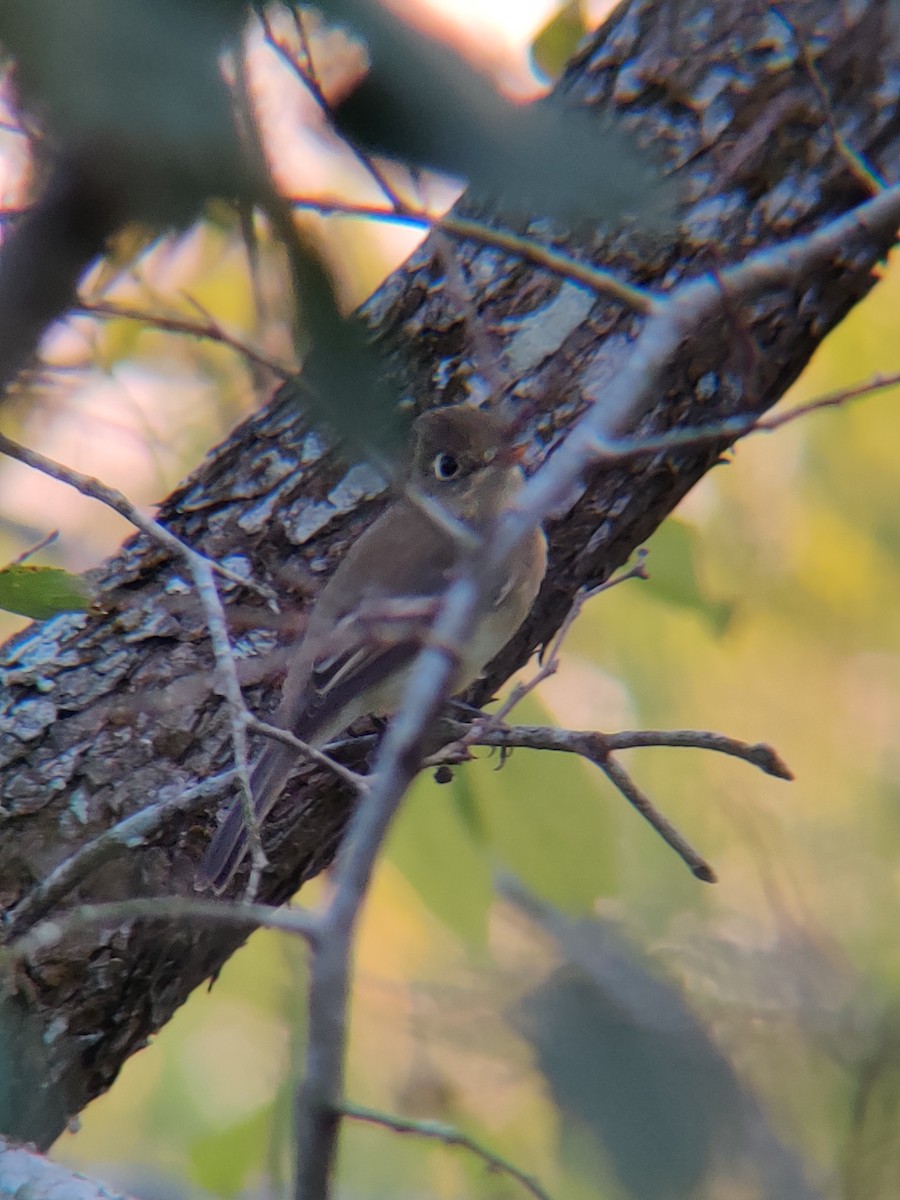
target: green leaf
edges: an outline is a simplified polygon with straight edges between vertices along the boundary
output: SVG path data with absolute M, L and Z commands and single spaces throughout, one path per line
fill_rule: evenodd
M 572 56 L 587 29 L 584 19 L 581 0 L 569 0 L 551 19 L 536 36 L 530 48 L 532 62 L 537 71 L 552 82 L 560 76 L 567 62 Z
M 364 453 L 373 448 L 379 456 L 391 460 L 405 443 L 408 421 L 398 410 L 399 393 L 395 382 L 387 377 L 383 358 L 360 317 L 341 315 L 334 288 L 328 271 L 314 247 L 299 236 L 286 243 L 299 309 L 298 340 L 307 342 L 302 378 L 293 384 L 301 404 L 314 423 L 324 423 L 339 439 Z
M 226 1197 L 234 1196 L 244 1191 L 251 1176 L 259 1171 L 259 1164 L 264 1161 L 267 1144 L 271 1136 L 273 1104 L 266 1104 L 242 1120 L 212 1134 L 196 1139 L 190 1147 L 191 1174 L 194 1182 L 211 1194 Z
M 450 784 L 435 786 L 427 777 L 418 781 L 411 791 L 393 827 L 386 854 L 416 891 L 428 909 L 467 945 L 484 946 L 487 934 L 487 917 L 493 898 L 490 866 L 472 820 L 471 771 L 458 770 Z
M 82 612 L 88 609 L 91 599 L 88 587 L 84 579 L 58 568 L 37 566 L 19 563 L 0 569 L 0 608 L 37 620 L 43 620 L 63 612 Z
M 728 601 L 709 595 L 697 566 L 702 552 L 700 535 L 693 526 L 674 518 L 668 518 L 647 544 L 649 555 L 648 562 L 649 580 L 647 586 L 655 596 L 671 604 L 693 610 L 705 620 L 716 634 L 724 634 L 733 613 L 733 605 Z
M 513 871 L 541 896 L 578 915 L 589 911 L 597 898 L 614 890 L 616 857 L 608 790 L 599 774 L 570 755 L 516 750 L 498 771 L 499 756 L 479 748 L 477 760 L 455 769 L 452 782 L 436 787 L 424 778 L 414 786 L 393 828 L 388 848 L 389 858 L 416 890 L 426 906 L 465 942 L 479 947 L 486 941 L 487 919 L 493 899 L 492 875 L 498 867 Z M 523 721 L 546 722 L 546 715 L 532 699 L 517 712 Z
M 869 1056 L 860 1066 L 845 1157 L 845 1194 L 848 1200 L 885 1200 L 896 1195 L 896 1184 L 900 1170 L 900 1144 L 896 1136 L 897 1122 L 900 1111 L 900 1012 L 895 1008 L 886 1014 Z
M 505 896 L 556 943 L 559 965 L 515 1007 L 510 1018 L 530 1045 L 559 1114 L 563 1157 L 596 1177 L 608 1163 L 629 1196 L 646 1200 L 690 1200 L 709 1193 L 710 1180 L 716 1180 L 715 1195 L 732 1194 L 728 1183 L 754 1178 L 762 1185 L 751 1194 L 812 1200 L 802 1161 L 782 1143 L 705 1028 L 687 1006 L 677 985 L 659 972 L 654 962 L 628 941 L 614 922 L 593 920 L 571 921 L 510 880 L 505 883 Z

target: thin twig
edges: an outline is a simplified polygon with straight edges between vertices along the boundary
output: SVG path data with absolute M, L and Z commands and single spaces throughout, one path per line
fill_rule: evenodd
M 382 205 L 324 197 L 289 196 L 284 199 L 293 208 L 303 211 L 308 211 L 324 216 L 343 216 L 363 219 L 380 220 L 394 224 L 404 224 L 428 230 L 440 222 L 443 217 L 407 205 L 400 208 L 387 208 Z
M 20 937 L 89 875 L 123 851 L 148 842 L 166 827 L 173 814 L 199 812 L 208 806 L 210 796 L 217 794 L 237 779 L 237 770 L 231 769 L 176 793 L 168 799 L 157 802 L 128 816 L 86 844 L 56 867 L 13 908 L 6 914 L 3 924 L 4 936 L 9 940 Z M 360 793 L 364 792 L 369 781 L 288 732 L 251 717 L 247 724 L 248 730 L 262 733 L 281 741 L 325 767 Z
M 87 877 L 121 852 L 148 842 L 167 825 L 173 814 L 199 812 L 208 806 L 210 796 L 219 792 L 238 778 L 237 770 L 230 769 L 136 812 L 106 830 L 59 864 L 12 909 L 4 916 L 3 929 L 6 938 L 20 937 Z M 330 771 L 362 795 L 369 781 L 285 730 L 249 716 L 247 731 L 259 732 L 286 744 Z
M 156 802 L 126 817 L 81 847 L 71 856 L 60 863 L 13 908 L 7 912 L 2 927 L 5 940 L 13 940 L 22 936 L 89 875 L 122 852 L 149 842 L 166 827 L 174 814 L 200 811 L 208 805 L 210 798 L 235 780 L 237 773 L 232 769 L 200 782 L 192 787 L 178 791 L 168 799 Z
M 666 452 L 701 445 L 705 442 L 723 441 L 730 444 L 742 438 L 759 433 L 769 433 L 819 410 L 841 407 L 849 401 L 900 385 L 900 373 L 890 375 L 876 375 L 870 379 L 804 403 L 786 411 L 762 419 L 752 414 L 735 414 L 720 420 L 663 431 L 657 434 L 635 437 L 598 438 L 596 443 L 598 454 L 602 451 L 603 457 L 611 461 L 624 461 L 630 458 Z
M 568 752 L 594 760 L 629 749 L 657 747 L 668 748 L 694 748 L 738 758 L 774 777 L 789 781 L 795 777 L 775 749 L 766 743 L 750 743 L 712 731 L 686 730 L 631 730 L 612 733 L 560 729 L 556 727 L 523 725 L 499 726 L 477 720 L 470 724 L 447 720 L 444 725 L 456 739 L 424 761 L 423 766 L 430 767 L 453 760 L 458 746 L 480 746 L 507 749 L 520 748 Z
M 528 261 L 599 295 L 608 296 L 640 314 L 647 314 L 653 309 L 654 295 L 649 290 L 627 283 L 610 271 L 585 263 L 523 235 L 496 228 L 473 219 L 450 214 L 439 217 L 407 205 L 389 210 L 376 206 L 339 201 L 294 197 L 288 201 L 293 207 L 309 209 L 324 215 L 339 215 L 390 221 L 441 231 L 458 240 L 471 241 L 502 250 L 514 256 Z
M 854 178 L 864 186 L 871 196 L 886 188 L 886 182 L 858 151 L 852 147 L 837 126 L 832 103 L 818 68 L 815 63 L 808 40 L 779 6 L 772 4 L 769 9 L 786 27 L 798 48 L 800 59 L 822 107 L 822 114 L 831 134 L 834 145 Z
M 271 593 L 256 582 L 195 551 L 165 527 L 144 513 L 121 492 L 97 479 L 86 475 L 0 434 L 0 453 L 16 460 L 68 486 L 110 508 L 153 540 L 161 544 L 175 556 L 184 557 L 189 556 L 203 559 L 212 571 L 234 585 L 255 592 L 265 599 L 271 599 Z
M 481 1160 L 491 1173 L 505 1174 L 519 1184 L 537 1200 L 551 1200 L 550 1195 L 535 1178 L 525 1173 L 513 1163 L 490 1150 L 457 1128 L 443 1122 L 405 1118 L 345 1102 L 341 1107 L 341 1114 L 350 1119 L 380 1126 L 398 1134 L 407 1134 L 438 1141 L 450 1147 L 457 1147 L 467 1150 Z
M 315 65 L 308 36 L 302 14 L 297 9 L 293 9 L 295 27 L 305 62 L 301 64 L 289 47 L 285 45 L 273 30 L 266 11 L 260 9 L 257 14 L 262 25 L 266 42 L 309 92 L 322 113 L 328 121 L 332 121 L 331 105 L 324 93 Z M 345 138 L 343 143 L 372 179 L 395 210 L 403 208 L 404 202 L 385 175 L 369 155 L 351 141 Z
M 143 513 L 118 490 L 0 435 L 0 452 L 74 488 L 81 493 L 113 509 L 151 539 L 185 562 L 203 608 L 215 660 L 224 691 L 230 720 L 232 749 L 239 787 L 239 794 L 247 828 L 253 866 L 251 884 L 267 864 L 260 840 L 258 822 L 255 817 L 249 771 L 247 727 L 252 717 L 245 705 L 227 628 L 227 620 L 214 578 L 215 571 L 243 587 L 250 586 L 247 580 L 213 562 L 189 546 L 158 522 Z
M 517 684 L 503 703 L 488 719 L 487 724 L 499 723 L 529 694 L 548 678 L 554 675 L 559 669 L 562 647 L 576 619 L 586 603 L 608 590 L 633 578 L 645 580 L 649 577 L 646 570 L 647 551 L 642 548 L 637 551 L 637 561 L 634 566 L 593 587 L 582 588 L 576 593 L 569 610 L 553 639 L 549 652 L 543 656 L 539 669 L 531 679 Z
M 651 826 L 682 859 L 699 880 L 709 883 L 717 883 L 717 877 L 713 869 L 680 833 L 669 820 L 660 813 L 646 795 L 642 792 L 622 766 L 615 759 L 608 757 L 592 760 L 636 810 L 644 817 Z
M 757 421 L 748 433 L 770 432 L 817 411 L 841 407 L 851 400 L 893 387 L 900 386 L 900 372 L 889 375 L 879 375 L 796 406 L 783 413 Z
M 81 302 L 73 309 L 72 313 L 108 319 L 121 319 L 135 321 L 165 332 L 213 341 L 235 351 L 249 362 L 270 372 L 283 381 L 289 381 L 297 378 L 297 370 L 286 365 L 228 333 L 207 313 L 205 321 L 194 321 L 188 318 L 168 316 L 147 311 L 134 307 L 99 301 Z
M 777 778 L 793 780 L 792 772 L 773 748 L 765 743 L 747 743 L 716 732 L 685 730 L 653 730 L 625 731 L 609 734 L 596 731 L 565 730 L 546 726 L 502 726 L 489 719 L 468 725 L 447 721 L 446 726 L 456 739 L 426 759 L 422 766 L 431 767 L 467 760 L 470 746 L 488 746 L 508 750 L 515 748 L 556 751 L 577 754 L 597 766 L 685 862 L 694 875 L 706 882 L 715 882 L 715 874 L 711 867 L 636 785 L 621 765 L 612 759 L 612 754 L 622 750 L 651 747 L 694 748 L 720 753 L 741 759 Z
M 302 937 L 314 946 L 319 936 L 318 918 L 309 911 L 297 908 L 277 908 L 266 905 L 242 902 L 227 902 L 182 896 L 161 896 L 136 898 L 105 903 L 79 905 L 52 919 L 40 922 L 27 934 L 0 949 L 0 961 L 10 958 L 20 960 L 49 950 L 62 943 L 73 930 L 102 927 L 109 924 L 119 925 L 132 921 L 156 920 L 193 922 L 200 921 L 214 925 L 237 928 L 246 926 L 268 928 Z
M 253 717 L 248 721 L 248 728 L 282 743 L 295 750 L 299 755 L 315 762 L 332 773 L 361 795 L 366 795 L 370 782 L 367 776 L 356 772 L 340 763 L 323 751 L 302 740 L 288 730 Z
M 56 541 L 59 536 L 59 530 L 53 530 L 33 545 L 24 550 L 13 560 L 11 565 L 18 565 L 23 563 Z
M 594 292 L 615 299 L 636 313 L 647 315 L 652 311 L 654 302 L 652 293 L 638 286 L 627 283 L 612 272 L 575 259 L 568 255 L 545 246 L 531 238 L 508 231 L 497 230 L 478 221 L 453 215 L 448 215 L 440 220 L 439 227 L 446 233 L 461 240 L 469 240 L 492 246 L 531 262 Z
M 712 731 L 680 730 L 637 730 L 603 735 L 611 753 L 627 749 L 651 747 L 695 748 L 737 758 L 747 762 L 773 777 L 792 782 L 795 776 L 777 751 L 767 743 L 749 743 Z
M 464 574 L 450 588 L 428 644 L 415 661 L 402 706 L 389 725 L 378 754 L 366 803 L 355 808 L 347 835 L 340 846 L 334 872 L 334 894 L 322 917 L 322 935 L 316 946 L 310 966 L 306 1069 L 296 1105 L 297 1170 L 295 1200 L 319 1200 L 328 1196 L 336 1147 L 342 1091 L 349 997 L 349 964 L 354 929 L 378 853 L 400 799 L 419 769 L 423 736 L 440 710 L 456 671 L 458 654 L 474 615 L 479 590 L 470 574 Z

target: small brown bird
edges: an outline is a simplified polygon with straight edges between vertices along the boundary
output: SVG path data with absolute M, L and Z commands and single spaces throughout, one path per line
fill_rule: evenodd
M 274 722 L 308 743 L 321 747 L 364 714 L 387 715 L 400 704 L 410 665 L 426 639 L 439 601 L 465 556 L 467 532 L 482 537 L 503 510 L 513 504 L 524 481 L 517 450 L 510 446 L 508 430 L 496 416 L 467 405 L 428 411 L 414 421 L 407 488 L 359 538 L 317 598 L 298 651 L 290 667 Z M 461 691 L 476 678 L 522 623 L 538 592 L 546 567 L 546 541 L 540 530 L 510 558 L 465 647 L 453 688 Z M 240 804 L 235 802 L 212 840 L 197 874 L 197 889 L 225 890 L 247 852 L 247 836 Z M 297 759 L 296 751 L 272 739 L 264 750 L 251 778 L 254 809 L 261 822 L 278 798 Z

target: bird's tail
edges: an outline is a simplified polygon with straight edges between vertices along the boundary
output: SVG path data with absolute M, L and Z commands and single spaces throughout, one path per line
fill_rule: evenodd
M 248 851 L 249 845 L 243 809 L 239 801 L 234 801 L 224 821 L 213 837 L 198 868 L 195 879 L 195 888 L 199 891 L 213 890 L 218 895 L 227 888 Z M 281 743 L 269 742 L 251 775 L 251 788 L 256 819 L 261 824 L 279 796 L 297 758 L 296 751 Z

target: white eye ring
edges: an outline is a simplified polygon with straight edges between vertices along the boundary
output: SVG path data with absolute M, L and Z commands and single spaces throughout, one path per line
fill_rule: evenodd
M 458 459 L 454 454 L 447 452 L 441 452 L 433 459 L 433 468 L 436 478 L 442 481 L 448 481 L 454 478 L 459 474 L 460 468 L 460 463 Z

